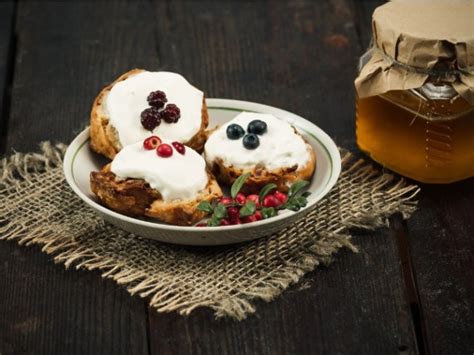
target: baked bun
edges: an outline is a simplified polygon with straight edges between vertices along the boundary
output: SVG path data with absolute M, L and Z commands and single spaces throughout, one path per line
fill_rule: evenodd
M 119 152 L 113 161 L 98 172 L 92 172 L 90 176 L 91 189 L 103 204 L 113 210 L 123 214 L 136 217 L 146 216 L 174 225 L 192 225 L 205 217 L 205 213 L 197 209 L 198 204 L 204 200 L 211 201 L 222 196 L 222 192 L 215 178 L 207 170 L 203 159 L 197 152 L 186 146 L 184 155 L 179 153 L 176 148 L 172 148 L 172 155 L 168 157 L 162 157 L 158 155 L 156 149 L 146 150 L 141 143 L 137 143 L 126 147 Z
M 286 192 L 291 184 L 299 180 L 310 180 L 316 168 L 316 155 L 310 144 L 288 123 L 268 114 L 248 113 L 244 112 L 214 131 L 209 137 L 206 143 L 204 152 L 206 161 L 211 171 L 220 183 L 230 186 L 236 178 L 246 173 L 250 173 L 243 190 L 249 193 L 257 193 L 264 186 L 269 183 L 275 183 L 280 191 Z
M 91 148 L 98 153 L 102 154 L 111 159 L 125 146 L 131 144 L 142 141 L 151 134 L 155 134 L 161 137 L 185 144 L 195 150 L 201 151 L 207 138 L 206 129 L 208 125 L 208 114 L 203 92 L 197 89 L 187 82 L 185 78 L 178 74 L 169 72 L 150 72 L 139 69 L 134 69 L 124 74 L 102 90 L 96 98 L 92 107 L 90 123 Z M 180 110 L 180 117 L 176 123 L 167 123 L 163 118 L 156 128 L 148 130 L 143 127 L 141 120 L 141 113 L 146 109 L 151 107 L 147 99 L 149 94 L 158 90 L 164 92 L 167 100 L 166 105 L 175 104 Z

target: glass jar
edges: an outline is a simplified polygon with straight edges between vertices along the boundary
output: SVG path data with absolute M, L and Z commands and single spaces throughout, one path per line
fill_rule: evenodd
M 386 93 L 365 98 L 356 97 L 356 136 L 358 147 L 376 161 L 394 171 L 418 181 L 429 183 L 449 183 L 474 176 L 474 107 L 457 93 L 450 85 L 428 83 L 418 89 L 390 91 Z
M 454 0 L 450 2 L 434 0 L 429 2 L 399 0 L 386 3 L 375 10 L 372 19 L 372 46 L 361 58 L 358 76 L 355 81 L 356 93 L 356 138 L 359 148 L 380 164 L 402 175 L 425 183 L 450 183 L 474 176 L 474 39 L 472 11 L 472 2 Z

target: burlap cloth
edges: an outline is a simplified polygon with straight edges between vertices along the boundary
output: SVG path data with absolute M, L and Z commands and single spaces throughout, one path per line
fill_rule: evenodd
M 1 161 L 0 174 L 0 239 L 14 240 L 23 245 L 39 245 L 42 251 L 54 256 L 55 261 L 69 267 L 101 270 L 103 277 L 111 278 L 119 284 L 124 285 L 131 294 L 137 294 L 148 299 L 150 305 L 161 312 L 172 311 L 188 314 L 198 307 L 211 307 L 217 315 L 241 319 L 256 311 L 252 301 L 257 299 L 272 300 L 292 284 L 298 282 L 304 274 L 315 269 L 320 263 L 329 264 L 334 253 L 343 247 L 356 251 L 347 228 L 371 229 L 384 225 L 389 215 L 399 211 L 407 218 L 416 208 L 415 195 L 419 189 L 389 174 L 379 172 L 363 161 L 354 159 L 349 152 L 342 150 L 343 170 L 338 183 L 328 196 L 306 217 L 275 235 L 243 244 L 220 247 L 197 248 L 169 245 L 136 237 L 105 222 L 74 194 L 65 181 L 62 170 L 62 159 L 65 146 L 60 144 L 55 146 L 47 142 L 41 145 L 41 153 L 15 154 Z

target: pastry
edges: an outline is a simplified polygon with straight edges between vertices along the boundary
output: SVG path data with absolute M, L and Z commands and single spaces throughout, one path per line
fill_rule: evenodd
M 91 148 L 98 153 L 102 154 L 111 159 L 125 146 L 142 141 L 152 133 L 163 138 L 180 142 L 198 151 L 202 151 L 206 138 L 206 130 L 208 123 L 208 115 L 203 92 L 191 85 L 185 78 L 178 74 L 169 72 L 150 72 L 138 69 L 134 69 L 122 75 L 114 82 L 103 89 L 95 99 L 91 113 L 90 126 Z
M 113 161 L 98 172 L 92 172 L 90 178 L 91 188 L 102 203 L 111 209 L 123 214 L 136 217 L 147 216 L 173 225 L 192 225 L 205 217 L 205 213 L 197 209 L 198 204 L 203 200 L 212 201 L 222 196 L 222 192 L 213 175 L 207 171 L 204 159 L 196 151 L 176 141 L 162 140 L 154 135 L 144 141 L 125 146 L 115 157 Z
M 287 191 L 291 184 L 299 180 L 310 180 L 315 170 L 316 164 L 316 155 L 310 144 L 288 123 L 269 114 L 261 114 L 244 112 L 214 131 L 209 137 L 205 145 L 204 154 L 208 166 L 219 182 L 226 185 L 231 185 L 236 178 L 246 173 L 251 173 L 246 182 L 245 188 L 246 192 L 257 192 L 265 185 L 269 183 L 275 183 L 279 191 Z

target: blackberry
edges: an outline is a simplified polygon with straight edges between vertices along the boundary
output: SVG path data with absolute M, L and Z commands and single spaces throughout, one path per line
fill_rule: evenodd
M 141 123 L 143 127 L 147 130 L 151 131 L 155 129 L 161 122 L 161 116 L 160 112 L 157 108 L 153 107 L 151 107 L 142 111 L 141 116 Z
M 165 122 L 170 123 L 177 123 L 180 117 L 180 109 L 174 104 L 168 104 L 161 113 L 161 117 Z
M 167 101 L 166 94 L 159 90 L 157 90 L 152 92 L 148 95 L 147 100 L 150 106 L 158 108 L 162 108 L 165 104 Z

